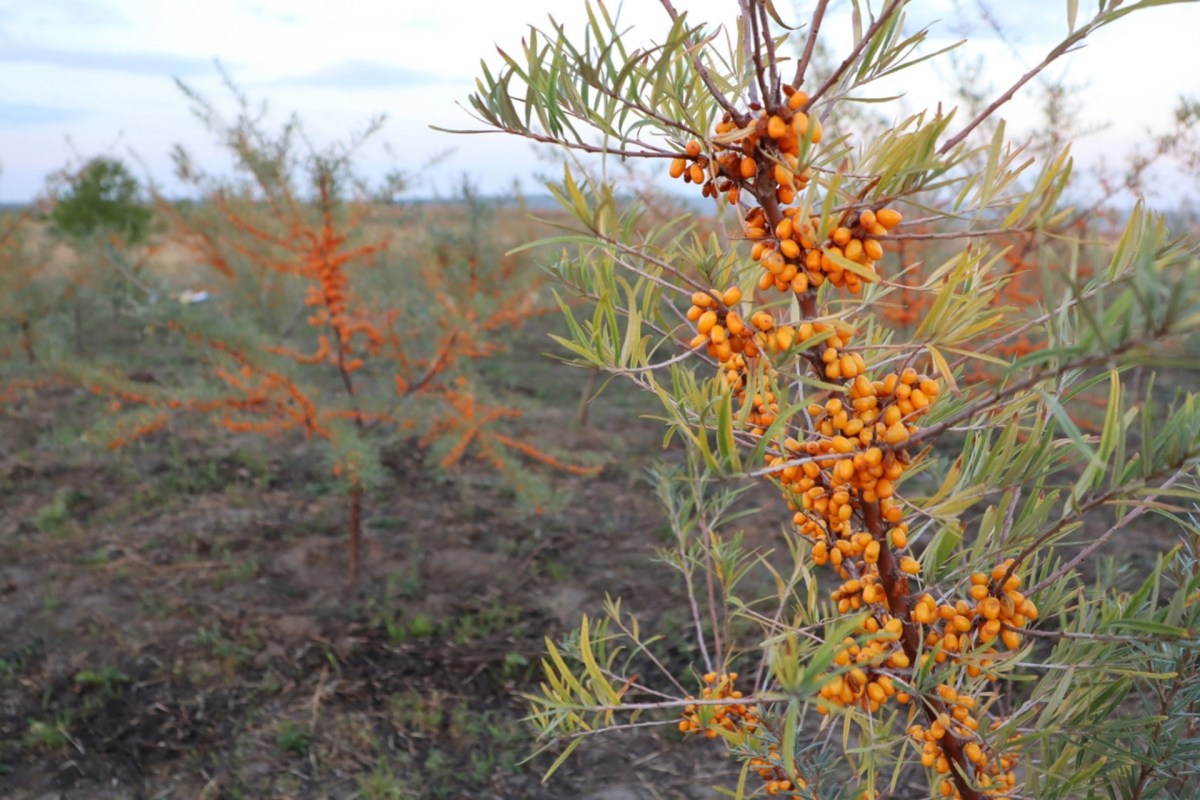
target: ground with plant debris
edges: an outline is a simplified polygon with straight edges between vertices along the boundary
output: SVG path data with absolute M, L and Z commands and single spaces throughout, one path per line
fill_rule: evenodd
M 491 370 L 497 391 L 521 394 L 527 413 L 518 430 L 578 459 L 606 465 L 598 477 L 551 476 L 563 499 L 540 513 L 522 507 L 500 480 L 480 466 L 450 476 L 428 466 L 412 441 L 398 440 L 389 450 L 387 487 L 368 501 L 364 575 L 356 589 L 347 591 L 344 499 L 331 492 L 325 469 L 303 439 L 275 442 L 182 424 L 115 455 L 78 441 L 105 403 L 83 390 L 47 388 L 14 392 L 0 414 L 0 677 L 0 796 L 15 798 L 266 798 L 706 797 L 730 772 L 711 745 L 681 742 L 671 730 L 599 738 L 544 785 L 539 780 L 550 756 L 523 763 L 533 748 L 520 692 L 536 689 L 544 635 L 556 636 L 577 623 L 581 612 L 599 613 L 606 593 L 621 596 L 665 634 L 683 629 L 678 581 L 651 557 L 666 542 L 664 520 L 644 471 L 663 455 L 661 423 L 637 416 L 653 410 L 646 399 L 616 386 L 591 406 L 586 425 L 576 424 L 577 405 L 586 376 L 561 364 L 512 357 Z M 521 345 L 540 352 L 550 348 L 543 329 L 533 329 Z M 692 653 L 677 649 L 663 655 L 685 666 Z

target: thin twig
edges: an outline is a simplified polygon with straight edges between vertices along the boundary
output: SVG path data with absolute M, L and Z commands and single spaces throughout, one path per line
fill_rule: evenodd
M 845 71 L 856 62 L 859 56 L 868 45 L 876 34 L 904 4 L 907 0 L 892 0 L 880 13 L 879 17 L 871 24 L 860 40 L 829 77 L 810 97 L 804 109 L 811 108 L 817 100 L 838 82 Z
M 994 115 L 998 108 L 1009 101 L 1019 89 L 1039 74 L 1053 62 L 1069 51 L 1098 27 L 1097 21 L 1101 15 L 1097 15 L 1093 20 L 1062 41 L 1047 54 L 1043 61 L 1028 71 L 1004 92 L 995 99 L 962 129 L 943 144 L 938 151 L 938 155 L 944 155 L 964 140 L 975 128 Z
M 769 67 L 771 79 L 771 88 L 772 94 L 770 99 L 773 104 L 781 103 L 781 80 L 774 40 L 771 35 L 768 14 L 765 3 L 759 0 L 759 9 L 764 43 L 767 50 Z
M 698 484 L 698 478 L 693 472 L 692 478 L 694 496 L 696 500 L 697 514 L 697 520 L 706 540 L 703 545 L 705 561 L 705 572 L 707 596 L 712 626 L 713 641 L 716 663 L 723 664 L 722 629 L 717 618 L 715 590 L 711 548 L 713 543 L 714 534 L 709 524 L 704 509 L 702 499 L 702 489 Z M 703 638 L 703 630 L 697 630 L 698 637 Z M 722 607 L 727 614 L 727 604 Z
M 1161 643 L 1166 639 L 1174 639 L 1179 637 L 1159 635 L 1155 636 L 1128 636 L 1113 634 L 1099 634 L 1079 632 L 1037 630 L 1025 627 L 1014 626 L 1007 623 L 1001 623 L 1002 628 L 1023 635 L 1047 639 L 1062 639 L 1088 641 L 1116 643 L 1131 643 L 1152 644 Z
M 1073 557 L 1036 585 L 1028 590 L 1026 594 L 1033 594 L 1055 583 L 1099 549 L 1119 530 L 1142 515 L 1151 507 L 1147 504 L 1154 502 L 1160 495 L 1155 494 L 1142 500 L 1143 505 L 1139 505 L 1124 515 L 1121 519 Z M 1180 470 L 1173 475 L 1158 488 L 1160 492 L 1169 488 L 1184 476 L 1184 471 Z
M 1108 353 L 1094 354 L 1071 361 L 1065 362 L 1051 371 L 1038 372 L 1005 387 L 994 389 L 935 425 L 924 428 L 910 436 L 903 447 L 908 447 L 915 443 L 936 437 L 961 422 L 976 416 L 1005 400 L 1044 381 L 1052 379 L 1063 372 L 1098 366 L 1110 363 L 1115 357 L 1146 343 L 1134 339 L 1117 347 Z
M 1181 459 L 1179 464 L 1170 465 L 1167 469 L 1157 470 L 1145 479 L 1133 485 L 1110 489 L 1085 503 L 1077 505 L 1071 513 L 1065 514 L 1052 526 L 1024 548 L 1008 567 L 1004 576 L 994 584 L 1001 586 L 1013 575 L 1026 560 L 1059 534 L 1066 526 L 1100 506 L 1127 495 L 1131 496 L 1133 491 L 1143 488 L 1152 480 L 1170 470 L 1179 470 L 1174 480 L 1182 473 L 1182 466 L 1197 457 L 1197 453 L 1187 453 Z M 1120 526 L 1115 526 L 1100 538 L 1110 537 Z M 1094 546 L 1089 549 L 1085 548 L 1089 554 L 1096 548 Z M 1082 559 L 1076 558 L 1075 563 Z
M 765 70 L 762 60 L 762 49 L 761 42 L 763 34 L 760 32 L 757 12 L 758 0 L 749 0 L 747 19 L 745 23 L 751 32 L 751 37 L 754 44 L 751 51 L 754 68 L 754 79 L 761 95 L 761 102 L 766 107 L 771 105 L 772 101 L 771 93 L 765 78 Z
M 798 89 L 804 80 L 805 74 L 813 56 L 817 39 L 822 23 L 824 14 L 828 5 L 828 0 L 819 0 L 811 18 L 804 49 L 798 62 L 794 78 L 791 85 Z
M 646 365 L 641 367 L 619 368 L 605 368 L 605 371 L 613 374 L 626 375 L 644 372 L 649 372 L 661 369 L 683 361 L 699 352 L 700 349 L 709 345 L 707 340 L 693 347 L 685 350 L 679 354 L 665 361 Z
M 671 671 L 665 667 L 657 657 L 636 637 L 618 616 L 615 620 L 618 627 L 654 665 L 681 693 L 686 695 L 687 691 L 679 682 Z M 660 692 L 636 684 L 631 684 L 644 691 L 664 697 L 669 697 Z M 624 681 L 623 676 L 618 679 Z M 615 675 L 612 677 L 620 677 Z
M 520 136 L 540 143 L 557 145 L 565 148 L 589 153 L 616 156 L 623 158 L 663 158 L 674 159 L 680 155 L 677 151 L 665 149 L 628 150 L 599 145 L 594 145 L 581 142 L 574 142 L 529 130 L 523 130 L 497 124 L 494 128 L 479 130 L 462 130 L 446 131 L 461 134 L 474 134 L 479 135 L 495 133 L 502 133 Z M 639 141 L 629 141 L 646 148 L 653 147 Z

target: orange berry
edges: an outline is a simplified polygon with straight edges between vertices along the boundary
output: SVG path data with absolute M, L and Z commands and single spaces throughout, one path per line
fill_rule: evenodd
M 889 208 L 885 208 L 878 211 L 875 215 L 876 219 L 880 225 L 889 230 L 895 227 L 900 223 L 902 216 L 899 212 Z
M 847 259 L 857 262 L 861 260 L 864 253 L 863 244 L 861 240 L 852 237 L 845 245 L 844 250 L 844 254 Z
M 688 156 L 692 158 L 695 158 L 701 154 L 701 146 L 699 142 L 695 140 L 692 140 L 687 143 L 685 149 Z
M 682 158 L 676 158 L 671 161 L 669 172 L 671 178 L 679 178 L 684 172 L 687 167 L 686 159 Z
M 980 614 L 987 620 L 995 620 L 1000 616 L 1001 606 L 999 599 L 992 597 L 985 597 L 979 604 L 978 609 Z
M 887 427 L 884 437 L 885 441 L 891 445 L 898 445 L 907 441 L 910 435 L 906 426 L 901 422 L 898 421 Z
M 863 553 L 863 559 L 866 563 L 871 564 L 877 563 L 879 559 L 881 547 L 879 541 L 873 541 L 868 544 Z
M 759 311 L 752 316 L 751 321 L 755 328 L 761 331 L 770 331 L 774 326 L 774 321 L 770 314 L 764 311 Z

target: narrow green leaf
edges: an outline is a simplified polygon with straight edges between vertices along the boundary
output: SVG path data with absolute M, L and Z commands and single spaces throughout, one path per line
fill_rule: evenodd
M 561 753 L 547 769 L 543 774 L 542 779 L 543 783 L 547 782 L 551 776 L 555 773 L 570 756 L 577 747 L 583 742 L 583 738 L 579 737 L 571 740 Z

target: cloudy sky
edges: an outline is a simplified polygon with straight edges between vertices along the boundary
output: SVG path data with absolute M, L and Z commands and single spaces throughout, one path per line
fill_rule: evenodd
M 417 194 L 448 194 L 461 175 L 469 175 L 487 192 L 503 192 L 519 179 L 527 191 L 538 191 L 530 173 L 549 170 L 525 143 L 496 135 L 465 137 L 434 132 L 428 126 L 474 127 L 464 108 L 481 58 L 495 65 L 495 46 L 518 46 L 527 22 L 545 26 L 548 13 L 577 31 L 583 18 L 583 0 L 467 0 L 454 3 L 393 0 L 0 0 L 0 202 L 25 202 L 44 188 L 46 176 L 72 159 L 104 153 L 139 160 L 150 175 L 170 186 L 170 149 L 176 142 L 195 152 L 203 163 L 220 163 L 219 156 L 173 81 L 181 79 L 225 109 L 231 105 L 220 84 L 217 60 L 251 98 L 267 99 L 280 116 L 297 111 L 317 143 L 341 138 L 383 113 L 388 120 L 375 146 L 364 153 L 364 167 L 381 172 L 395 168 L 415 172 L 438 157 L 437 168 L 423 171 Z M 1076 152 L 1085 166 L 1104 158 L 1119 162 L 1151 129 L 1167 127 L 1178 94 L 1200 95 L 1195 36 L 1200 27 L 1200 2 L 1191 2 L 1132 15 L 1098 36 L 1051 73 L 1081 87 L 1081 116 L 1086 124 L 1110 127 L 1079 142 Z M 995 29 L 978 22 L 979 0 L 922 0 L 909 7 L 910 28 L 933 23 L 939 41 L 956 39 L 964 20 L 974 19 L 972 50 L 990 59 L 980 81 L 1000 90 L 1033 64 L 1066 30 L 1066 3 L 1049 0 L 1006 0 L 987 4 L 996 7 Z M 650 40 L 663 30 L 665 15 L 657 0 L 626 0 L 619 13 L 637 40 Z M 942 92 L 936 71 L 912 75 L 896 88 L 907 93 L 910 108 L 937 101 Z M 694 20 L 730 23 L 736 0 L 674 0 Z M 828 25 L 835 50 L 850 40 L 845 10 L 832 14 Z M 1032 107 L 1018 102 L 1005 111 L 1019 132 Z M 1082 2 L 1081 15 L 1095 4 Z

